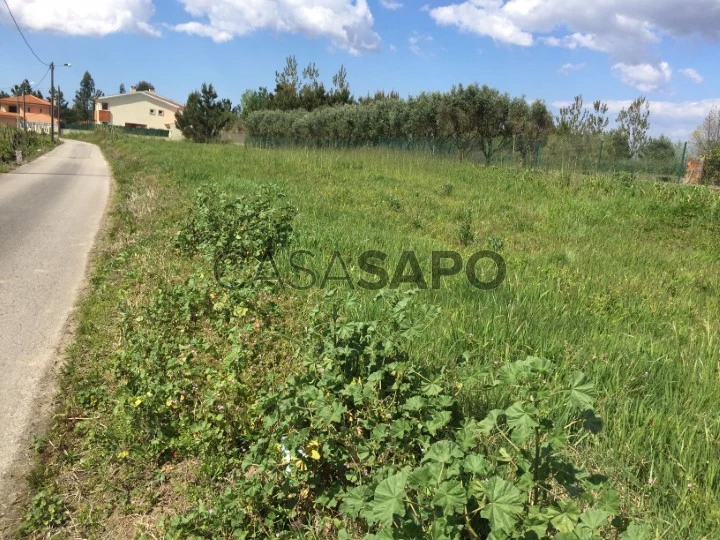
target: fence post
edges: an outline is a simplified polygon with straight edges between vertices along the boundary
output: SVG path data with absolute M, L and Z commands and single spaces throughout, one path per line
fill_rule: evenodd
M 684 172 L 685 166 L 685 161 L 687 146 L 687 140 L 684 145 L 681 159 L 678 165 L 677 175 L 678 181 L 679 182 Z
M 604 137 L 601 137 L 600 142 L 596 169 L 599 173 L 603 150 L 604 142 Z

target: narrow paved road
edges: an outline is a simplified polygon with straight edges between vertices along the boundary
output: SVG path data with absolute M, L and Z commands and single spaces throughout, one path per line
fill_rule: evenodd
M 17 477 L 17 465 L 31 458 L 28 433 L 37 420 L 38 402 L 46 399 L 44 379 L 51 374 L 65 326 L 83 282 L 89 253 L 99 229 L 110 191 L 111 173 L 97 146 L 75 141 L 65 141 L 60 147 L 30 163 L 0 177 L 0 527 L 23 480 Z

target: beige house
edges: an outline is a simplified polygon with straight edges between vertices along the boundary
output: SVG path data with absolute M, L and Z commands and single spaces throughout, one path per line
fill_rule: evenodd
M 132 92 L 97 98 L 95 102 L 94 119 L 97 124 L 153 129 L 169 130 L 169 138 L 182 138 L 182 134 L 175 124 L 175 114 L 178 110 L 182 111 L 184 106 L 174 101 L 156 94 L 153 90 L 143 91 L 136 91 L 136 87 L 130 87 Z

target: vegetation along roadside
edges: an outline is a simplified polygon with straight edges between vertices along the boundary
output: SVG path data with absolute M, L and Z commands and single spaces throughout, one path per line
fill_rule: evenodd
M 608 176 L 584 176 L 477 167 L 471 163 L 380 149 L 333 150 L 244 148 L 225 145 L 173 144 L 108 135 L 95 137 L 113 167 L 117 188 L 109 231 L 100 244 L 89 293 L 80 306 L 78 333 L 61 380 L 61 403 L 52 432 L 38 444 L 38 462 L 21 534 L 31 537 L 269 537 L 484 538 L 703 537 L 720 526 L 718 451 L 718 311 L 718 195 L 707 190 Z M 372 292 L 347 287 L 293 291 L 266 281 L 228 291 L 214 280 L 213 263 L 219 250 L 233 262 L 240 278 L 251 276 L 248 261 L 272 253 L 282 273 L 292 272 L 288 249 L 308 249 L 321 270 L 337 250 L 347 261 L 351 280 L 358 280 L 357 255 L 371 248 L 387 252 L 391 268 L 404 251 L 455 250 L 466 256 L 484 247 L 501 252 L 509 272 L 501 288 L 481 292 L 462 279 L 445 281 L 441 290 Z

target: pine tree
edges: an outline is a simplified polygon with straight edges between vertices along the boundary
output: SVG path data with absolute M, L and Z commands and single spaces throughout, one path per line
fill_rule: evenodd
M 189 95 L 184 111 L 176 113 L 176 124 L 186 138 L 203 143 L 211 142 L 217 139 L 222 131 L 229 125 L 233 118 L 231 101 L 226 99 L 218 99 L 218 95 L 211 84 L 202 83 L 201 92 L 195 91 Z

